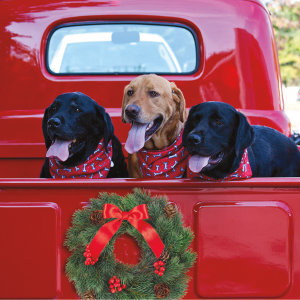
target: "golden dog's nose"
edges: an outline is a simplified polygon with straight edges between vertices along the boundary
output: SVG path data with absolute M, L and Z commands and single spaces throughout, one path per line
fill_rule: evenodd
M 125 110 L 126 115 L 130 118 L 133 119 L 139 114 L 140 110 L 140 108 L 136 105 L 128 105 Z

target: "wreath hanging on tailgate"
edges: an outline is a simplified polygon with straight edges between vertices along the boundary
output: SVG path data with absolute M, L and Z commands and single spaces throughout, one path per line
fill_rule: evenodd
M 195 261 L 196 255 L 189 247 L 193 237 L 191 229 L 183 226 L 182 216 L 173 204 L 168 204 L 167 197 L 154 197 L 139 189 L 135 189 L 134 192 L 123 197 L 115 194 L 101 193 L 97 199 L 91 199 L 89 206 L 81 210 L 76 211 L 73 217 L 73 225 L 67 232 L 66 246 L 74 253 L 69 257 L 66 268 L 68 278 L 74 282 L 77 292 L 82 299 L 153 299 L 157 298 L 178 299 L 185 295 L 189 278 L 186 274 Z M 116 259 L 113 251 L 116 238 L 125 233 L 129 234 L 136 240 L 142 251 L 140 262 L 136 265 L 125 264 Z

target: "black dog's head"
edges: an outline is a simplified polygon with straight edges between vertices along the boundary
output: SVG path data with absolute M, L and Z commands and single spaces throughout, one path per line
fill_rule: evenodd
M 67 165 L 76 165 L 84 161 L 88 156 L 94 152 L 101 138 L 104 137 L 104 144 L 106 151 L 109 142 L 113 136 L 114 130 L 110 117 L 105 111 L 106 110 L 89 97 L 82 93 L 78 92 L 66 93 L 58 96 L 50 106 L 45 111 L 42 126 L 45 143 L 48 150 L 47 157 L 56 157 Z
M 229 171 L 234 163 L 234 158 L 242 155 L 242 151 L 251 145 L 254 140 L 254 133 L 252 128 L 244 115 L 235 110 L 231 105 L 219 102 L 207 102 L 194 106 L 190 109 L 188 119 L 185 126 L 183 134 L 183 144 L 187 149 L 191 157 L 189 161 L 189 167 L 194 172 L 203 172 L 219 168 L 223 168 L 221 175 Z M 227 161 L 231 157 L 230 162 Z

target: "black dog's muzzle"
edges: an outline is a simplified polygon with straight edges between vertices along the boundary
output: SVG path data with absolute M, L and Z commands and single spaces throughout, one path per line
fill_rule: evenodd
M 58 118 L 52 118 L 48 120 L 47 124 L 49 129 L 53 130 L 61 126 L 61 120 Z
M 194 133 L 190 133 L 187 138 L 188 145 L 192 146 L 197 145 L 199 145 L 202 141 L 202 137 L 198 134 Z

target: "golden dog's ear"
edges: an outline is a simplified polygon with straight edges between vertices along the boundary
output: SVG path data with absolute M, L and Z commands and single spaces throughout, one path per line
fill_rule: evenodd
M 180 121 L 184 124 L 187 119 L 186 103 L 183 94 L 180 89 L 179 90 L 174 82 L 171 82 L 170 85 L 171 85 L 172 93 L 173 100 L 175 101 L 177 110 L 179 111 L 180 117 Z
M 127 85 L 124 89 L 123 101 L 122 102 L 122 112 L 121 119 L 123 123 L 126 123 L 126 120 L 124 118 L 125 108 L 127 104 L 128 103 L 125 103 L 126 94 L 127 88 L 128 87 Z

